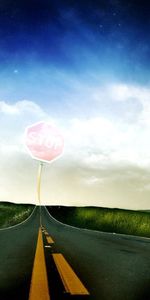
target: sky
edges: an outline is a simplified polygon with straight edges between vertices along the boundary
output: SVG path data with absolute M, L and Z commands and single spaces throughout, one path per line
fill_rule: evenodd
M 0 201 L 9 201 L 17 203 L 37 203 L 36 186 L 38 166 L 38 161 L 31 158 L 24 144 L 24 133 L 26 127 L 42 120 L 53 124 L 60 129 L 65 141 L 64 154 L 57 160 L 50 163 L 44 164 L 41 187 L 41 196 L 42 204 L 53 205 L 98 206 L 131 209 L 150 209 L 150 83 L 150 5 L 149 1 L 90 0 L 84 1 L 66 0 L 15 0 L 0 0 L 0 156 Z

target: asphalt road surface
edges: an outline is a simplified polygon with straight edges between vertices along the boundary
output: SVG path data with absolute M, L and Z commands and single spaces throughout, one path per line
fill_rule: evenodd
M 90 296 L 86 296 L 85 300 L 150 300 L 150 239 L 114 234 L 104 233 L 81 229 L 74 228 L 60 223 L 54 220 L 48 213 L 44 206 L 41 210 L 42 219 L 42 223 L 55 242 L 52 252 L 61 252 L 67 260 L 90 293 Z M 15 300 L 19 299 L 24 300 L 28 300 L 31 278 L 33 264 L 37 240 L 39 225 L 39 208 L 37 207 L 29 220 L 20 225 L 4 230 L 0 230 L 0 300 Z M 47 260 L 47 265 L 48 273 L 51 273 L 51 262 Z M 55 283 L 54 291 L 57 287 Z M 73 295 L 73 300 L 77 299 Z M 54 296 L 52 300 L 59 300 L 54 298 Z

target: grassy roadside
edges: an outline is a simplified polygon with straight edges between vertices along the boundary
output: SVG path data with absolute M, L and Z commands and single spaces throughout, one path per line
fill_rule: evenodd
M 21 204 L 17 204 L 2 202 L 4 203 L 0 203 L 0 229 L 3 228 L 7 228 L 7 227 L 15 225 L 27 219 L 32 212 L 34 208 L 34 206 L 32 205 Z
M 139 236 L 150 237 L 150 212 L 135 211 L 118 209 L 114 209 L 95 207 L 70 207 L 54 206 L 52 207 L 48 207 L 50 213 L 57 219 L 64 223 L 82 228 L 86 228 L 89 229 L 102 231 L 107 232 L 112 232 L 124 234 L 135 235 Z

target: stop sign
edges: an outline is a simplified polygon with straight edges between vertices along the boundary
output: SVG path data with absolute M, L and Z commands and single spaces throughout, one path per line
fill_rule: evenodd
M 64 141 L 63 137 L 56 127 L 48 123 L 44 122 L 40 122 L 32 125 L 26 128 L 25 137 L 25 143 L 29 152 L 32 157 L 38 160 L 42 161 L 49 162 L 59 157 L 62 153 L 64 146 Z

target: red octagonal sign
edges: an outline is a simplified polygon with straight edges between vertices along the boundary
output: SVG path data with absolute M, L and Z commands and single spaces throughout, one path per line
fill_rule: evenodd
M 32 157 L 38 160 L 46 162 L 49 162 L 59 157 L 62 153 L 64 146 L 64 141 L 63 137 L 56 127 L 48 123 L 44 122 L 39 122 L 27 127 L 25 135 L 25 143 L 29 152 Z

